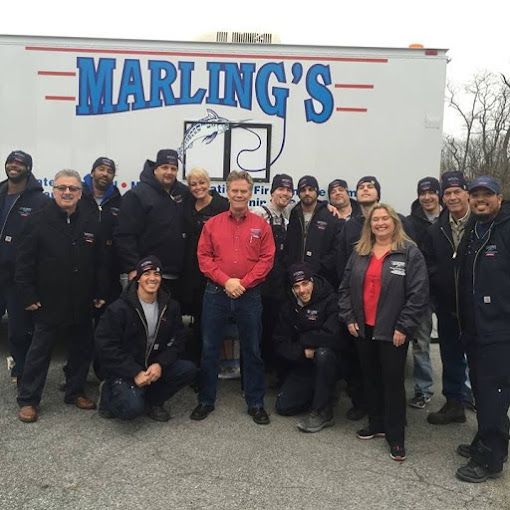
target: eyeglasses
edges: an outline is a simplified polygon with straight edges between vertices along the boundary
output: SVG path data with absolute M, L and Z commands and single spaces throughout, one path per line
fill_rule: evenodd
M 56 185 L 52 187 L 54 188 L 53 189 L 63 193 L 64 192 L 67 190 L 68 190 L 73 193 L 75 193 L 81 190 L 82 189 L 80 186 L 68 185 Z

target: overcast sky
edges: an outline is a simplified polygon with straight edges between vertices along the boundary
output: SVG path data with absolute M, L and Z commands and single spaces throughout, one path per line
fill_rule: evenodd
M 486 0 L 482 2 L 463 2 L 451 0 L 406 1 L 400 0 L 331 1 L 319 0 L 303 2 L 276 0 L 256 0 L 252 2 L 240 0 L 193 0 L 185 2 L 154 0 L 135 1 L 91 0 L 84 2 L 64 0 L 10 0 L 1 4 L 0 33 L 7 34 L 178 40 L 192 40 L 204 33 L 222 30 L 246 30 L 269 31 L 278 35 L 283 44 L 323 44 L 328 45 L 405 47 L 412 43 L 420 43 L 429 48 L 448 48 L 450 60 L 447 69 L 448 80 L 461 85 L 477 72 L 488 70 L 510 74 L 510 46 L 507 42 L 510 13 L 510 2 L 502 0 Z M 444 131 L 456 131 L 455 117 L 446 110 Z

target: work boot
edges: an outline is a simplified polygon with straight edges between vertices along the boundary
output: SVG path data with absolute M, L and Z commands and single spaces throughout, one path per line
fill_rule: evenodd
M 439 425 L 447 424 L 452 423 L 464 423 L 466 420 L 465 410 L 463 405 L 461 403 L 454 400 L 447 400 L 443 407 L 439 411 L 430 413 L 427 418 L 427 420 L 430 424 Z

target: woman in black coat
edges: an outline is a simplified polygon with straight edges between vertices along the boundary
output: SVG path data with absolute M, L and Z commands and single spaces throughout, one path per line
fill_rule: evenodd
M 192 345 L 190 347 L 190 354 L 193 360 L 197 362 L 200 360 L 201 346 L 201 332 L 200 327 L 202 302 L 206 281 L 199 268 L 197 256 L 197 245 L 205 222 L 210 218 L 229 209 L 229 201 L 215 190 L 210 189 L 211 182 L 207 171 L 201 168 L 193 168 L 187 175 L 187 181 L 193 199 L 186 202 L 184 211 L 185 229 L 187 237 L 187 250 L 185 260 L 184 283 L 182 295 L 183 313 L 192 315 L 194 319 L 194 328 Z
M 385 437 L 390 447 L 390 457 L 397 461 L 405 461 L 404 433 L 406 418 L 406 406 L 404 382 L 406 357 L 408 344 L 419 324 L 428 302 L 429 288 L 425 261 L 420 251 L 404 232 L 400 218 L 390 206 L 378 203 L 372 209 L 364 224 L 361 237 L 348 262 L 339 291 L 339 302 L 340 318 L 347 326 L 350 334 L 357 339 L 356 343 L 362 367 L 366 395 L 368 404 L 369 426 L 357 432 L 358 439 L 370 439 L 377 437 Z

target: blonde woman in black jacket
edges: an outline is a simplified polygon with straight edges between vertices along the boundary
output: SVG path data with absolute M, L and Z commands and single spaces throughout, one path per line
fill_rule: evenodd
M 404 434 L 406 406 L 404 382 L 406 357 L 409 340 L 413 335 L 426 309 L 429 294 L 428 277 L 424 259 L 420 251 L 404 232 L 400 218 L 393 208 L 385 204 L 375 204 L 364 224 L 361 237 L 349 259 L 339 291 L 339 311 L 341 320 L 346 324 L 351 335 L 357 338 L 356 344 L 361 363 L 368 406 L 369 422 L 368 427 L 357 432 L 359 439 L 371 439 L 375 437 L 385 437 L 390 447 L 390 457 L 397 461 L 405 460 Z

